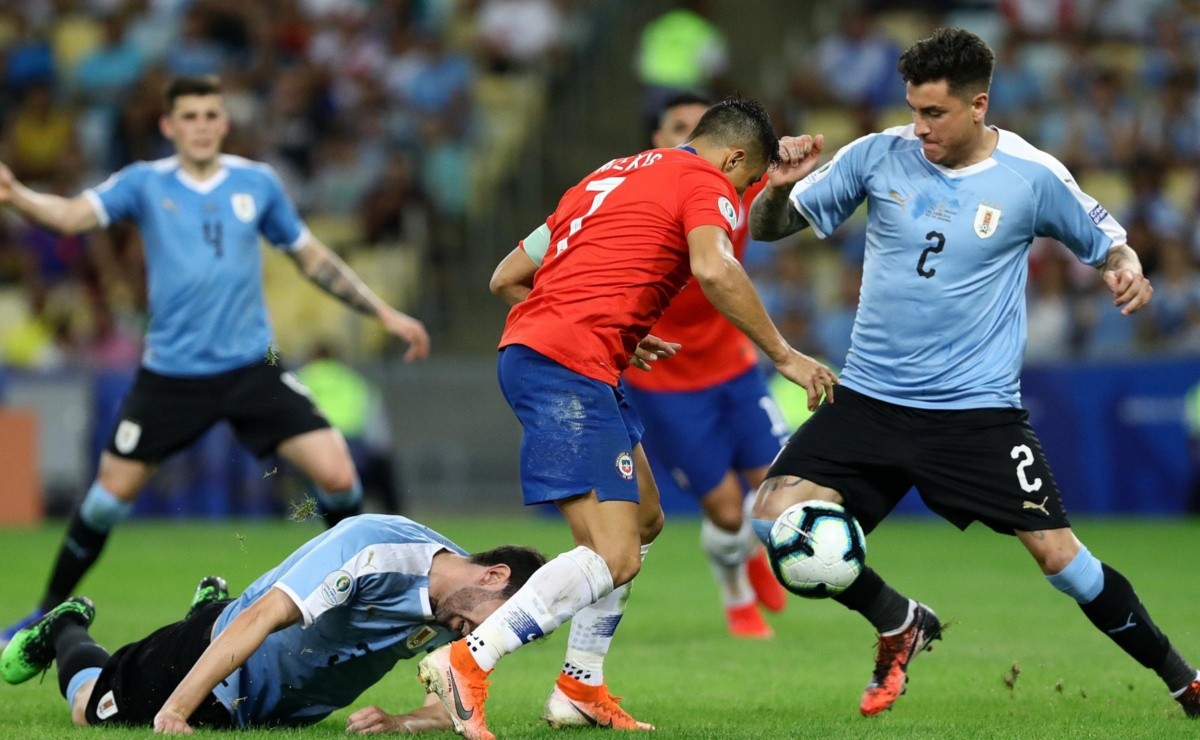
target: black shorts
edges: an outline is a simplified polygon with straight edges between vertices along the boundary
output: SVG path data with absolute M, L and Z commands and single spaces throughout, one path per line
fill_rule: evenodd
M 225 600 L 205 605 L 189 618 L 162 628 L 140 641 L 124 646 L 111 656 L 97 679 L 86 707 L 85 718 L 89 725 L 106 724 L 149 726 L 168 698 L 209 645 L 212 627 L 229 602 Z M 188 720 L 193 727 L 230 728 L 236 725 L 228 709 L 210 693 Z
M 154 464 L 188 445 L 221 420 L 230 421 L 238 440 L 259 457 L 271 452 L 283 441 L 303 433 L 329 427 L 329 423 L 315 406 L 303 385 L 281 367 L 264 362 L 214 375 L 190 378 L 166 376 L 141 368 L 129 393 L 124 399 L 118 422 L 109 440 L 108 451 L 120 457 Z
M 930 509 L 961 529 L 978 520 L 998 532 L 1012 534 L 1014 530 L 1037 531 L 1069 526 L 1063 502 L 1039 441 L 1023 409 L 927 410 L 891 404 L 839 385 L 835 403 L 822 406 L 791 438 L 771 467 L 767 477 L 785 475 L 799 477 L 838 491 L 867 533 L 877 526 L 914 485 Z

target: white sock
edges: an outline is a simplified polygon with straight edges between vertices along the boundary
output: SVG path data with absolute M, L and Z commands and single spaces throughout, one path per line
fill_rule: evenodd
M 625 611 L 631 588 L 632 581 L 617 588 L 601 599 L 577 612 L 572 621 L 562 673 L 587 685 L 598 686 L 604 684 L 603 664 L 610 647 L 614 633 Z M 641 546 L 640 554 L 643 563 L 650 547 L 648 543 Z
M 752 513 L 754 505 L 755 495 L 745 496 L 743 504 L 743 519 L 738 534 L 742 541 L 742 548 L 745 558 L 748 559 L 762 548 L 763 544 L 754 531 L 751 523 L 753 519 Z
M 609 595 L 613 589 L 611 574 L 605 561 L 591 549 L 581 546 L 555 557 L 535 572 L 521 589 L 467 636 L 467 644 L 480 668 L 489 672 L 502 656 L 514 651 L 532 640 L 550 633 L 586 606 Z
M 703 519 L 701 527 L 701 545 L 708 558 L 715 579 L 719 588 L 722 603 L 726 608 L 744 605 L 755 601 L 755 596 L 748 579 L 746 565 L 747 556 L 744 546 L 744 537 L 742 532 L 729 532 L 718 527 L 708 519 Z M 744 519 L 743 528 L 749 530 L 748 521 Z

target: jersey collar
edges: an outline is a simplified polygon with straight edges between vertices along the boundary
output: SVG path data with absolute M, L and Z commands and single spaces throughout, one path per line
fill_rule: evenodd
M 181 168 L 176 170 L 176 178 L 186 187 L 200 194 L 204 195 L 213 191 L 227 179 L 229 175 L 228 169 L 222 166 L 215 174 L 204 180 L 199 180 L 190 175 Z
M 698 154 L 696 149 L 690 146 L 682 144 L 674 148 L 684 151 L 688 152 L 692 154 Z
M 930 162 L 921 151 L 922 157 L 929 166 L 941 173 L 947 177 L 954 179 L 966 177 L 985 171 L 998 164 L 995 158 L 995 151 L 999 149 L 1001 144 L 999 138 L 991 156 L 977 163 L 965 168 L 955 169 L 950 168 Z M 997 128 L 993 126 L 988 126 L 997 132 L 998 136 L 1002 136 L 1002 132 Z

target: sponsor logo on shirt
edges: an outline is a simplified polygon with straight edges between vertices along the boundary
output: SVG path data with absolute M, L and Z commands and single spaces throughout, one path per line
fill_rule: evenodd
M 1093 222 L 1093 223 L 1097 225 L 1110 215 L 1104 207 L 1098 204 L 1089 212 L 1089 216 Z
M 117 428 L 114 440 L 114 445 L 117 451 L 122 454 L 129 454 L 135 450 L 139 442 L 142 431 L 141 425 L 134 421 L 126 419 L 121 421 Z
M 632 458 L 631 453 L 627 451 L 623 451 L 616 457 L 615 465 L 618 473 L 624 480 L 633 480 L 634 476 L 634 464 Z
M 351 594 L 353 585 L 353 579 L 349 573 L 343 570 L 337 570 L 327 576 L 319 588 L 322 598 L 331 606 L 337 606 L 345 602 Z

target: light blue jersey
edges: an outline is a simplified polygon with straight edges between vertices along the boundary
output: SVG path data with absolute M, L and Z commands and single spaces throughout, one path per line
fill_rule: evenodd
M 116 173 L 98 187 L 84 191 L 102 225 L 128 219 L 136 224 L 144 242 L 150 319 L 143 362 L 150 371 L 173 376 L 213 375 L 250 364 L 266 356 L 272 337 L 264 296 L 259 235 L 288 252 L 301 247 L 309 234 L 273 170 L 267 165 L 231 155 L 222 155 L 218 173 L 203 181 L 197 181 L 182 170 L 176 157 L 133 164 Z
M 214 695 L 231 710 L 238 725 L 308 725 L 349 704 L 392 669 L 396 663 L 452 641 L 460 635 L 432 622 L 428 577 L 434 556 L 443 549 L 462 555 L 467 553 L 433 530 L 401 516 L 365 515 L 352 517 L 309 541 L 274 569 L 253 582 L 239 598 L 226 607 L 214 626 L 214 638 L 237 616 L 271 588 L 280 589 L 298 605 L 304 621 L 270 635 L 241 668 L 214 689 Z
M 865 200 L 868 205 L 864 275 L 849 353 L 840 381 L 851 388 L 891 403 L 929 409 L 1020 407 L 1019 374 L 1027 336 L 1025 296 L 1028 252 L 1034 236 L 1048 236 L 1063 242 L 1084 264 L 1101 265 L 1110 247 L 1126 243 L 1125 231 L 1094 199 L 1082 192 L 1064 165 L 1014 134 L 1000 129 L 996 151 L 983 162 L 955 171 L 927 161 L 911 124 L 864 137 L 842 148 L 829 162 L 794 186 L 789 200 L 822 239 L 833 232 Z

